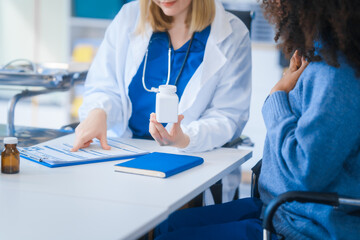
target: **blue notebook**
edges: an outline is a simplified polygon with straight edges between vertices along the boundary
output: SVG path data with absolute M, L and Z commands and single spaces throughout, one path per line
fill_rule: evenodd
M 168 154 L 168 153 L 153 152 L 147 155 L 141 156 L 129 161 L 115 165 L 115 171 L 130 173 L 145 175 L 164 178 L 169 177 L 176 174 L 201 164 L 205 161 L 200 157 L 185 155 Z

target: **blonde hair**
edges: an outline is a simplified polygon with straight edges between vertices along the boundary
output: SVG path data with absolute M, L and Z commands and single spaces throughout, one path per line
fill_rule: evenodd
M 137 28 L 137 33 L 143 34 L 145 31 L 145 27 L 148 22 L 150 24 L 154 32 L 163 32 L 168 30 L 172 28 L 173 17 L 165 15 L 160 7 L 153 2 L 153 0 L 139 0 L 140 4 L 140 19 Z M 192 0 L 192 1 L 189 7 L 188 14 L 186 20 L 186 24 L 189 29 L 190 34 L 191 33 L 204 30 L 208 26 L 213 22 L 215 15 L 215 4 L 214 0 Z

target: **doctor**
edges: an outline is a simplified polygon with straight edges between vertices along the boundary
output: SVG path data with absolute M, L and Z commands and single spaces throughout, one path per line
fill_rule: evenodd
M 80 109 L 81 124 L 76 128 L 76 139 L 72 151 L 88 147 L 94 138 L 99 139 L 103 149 L 109 149 L 106 136 L 153 138 L 161 145 L 173 146 L 187 152 L 206 151 L 218 147 L 239 136 L 248 120 L 251 89 L 251 54 L 249 34 L 245 25 L 235 16 L 225 11 L 221 4 L 211 0 L 139 0 L 125 5 L 107 29 L 104 39 L 89 71 L 85 85 L 84 102 Z M 156 94 L 150 90 L 167 83 L 176 85 L 179 99 L 179 122 L 165 126 L 157 122 L 154 115 Z

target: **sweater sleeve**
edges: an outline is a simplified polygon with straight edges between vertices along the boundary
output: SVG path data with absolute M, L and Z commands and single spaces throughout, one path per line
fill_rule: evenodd
M 289 100 L 289 96 L 286 92 L 278 91 L 269 96 L 263 107 L 263 115 L 266 127 L 273 160 L 285 177 L 297 185 L 300 189 L 318 191 L 324 188 L 337 178 L 346 160 L 359 148 L 358 144 L 360 139 L 360 102 L 359 98 L 360 86 L 360 80 L 352 76 L 347 72 L 341 72 L 328 68 L 326 73 L 318 73 L 314 76 L 309 75 L 317 70 L 309 65 L 299 80 L 303 80 L 302 89 L 302 95 L 297 98 L 302 108 L 300 116 L 293 114 Z M 313 81 L 307 80 L 313 76 Z

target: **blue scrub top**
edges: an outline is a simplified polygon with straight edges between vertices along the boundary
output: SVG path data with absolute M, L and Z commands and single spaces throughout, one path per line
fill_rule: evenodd
M 132 114 L 129 121 L 129 126 L 133 133 L 133 137 L 147 138 L 151 138 L 149 131 L 149 122 L 150 114 L 155 111 L 156 93 L 148 92 L 143 88 L 142 81 L 142 76 L 145 56 L 137 72 L 129 86 L 129 95 L 132 105 Z M 154 32 L 151 37 L 148 48 L 148 55 L 147 64 L 145 72 L 145 84 L 148 89 L 166 84 L 168 72 L 168 54 L 169 38 L 167 32 Z M 195 33 L 188 57 L 181 75 L 177 83 L 177 94 L 180 99 L 187 84 L 203 60 L 205 48 L 210 31 L 210 25 L 202 31 Z M 171 54 L 171 62 L 170 85 L 174 85 L 175 82 L 185 58 L 186 53 L 190 42 L 190 40 L 177 50 L 172 49 Z

